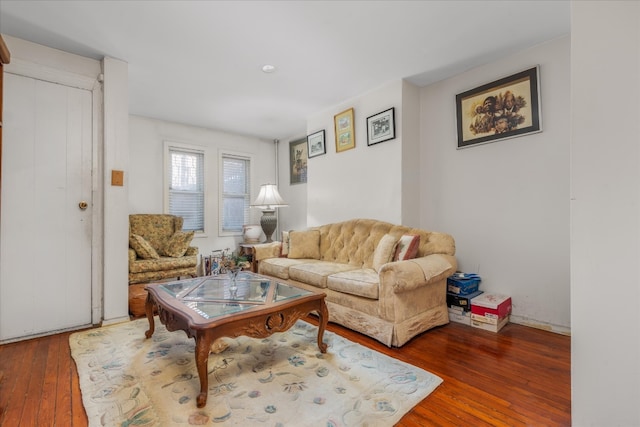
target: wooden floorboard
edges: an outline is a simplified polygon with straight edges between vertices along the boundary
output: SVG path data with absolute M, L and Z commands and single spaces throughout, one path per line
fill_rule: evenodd
M 397 425 L 402 427 L 447 426 L 571 426 L 570 353 L 570 337 L 509 323 L 498 335 L 455 323 L 451 323 L 419 335 L 401 348 L 389 348 L 370 338 L 334 324 L 329 324 L 329 330 L 378 351 L 427 370 L 441 377 L 444 381 L 437 389 L 404 417 Z M 76 367 L 70 353 L 69 332 L 0 346 L 0 427 L 56 426 L 87 427 L 87 417 L 83 406 Z

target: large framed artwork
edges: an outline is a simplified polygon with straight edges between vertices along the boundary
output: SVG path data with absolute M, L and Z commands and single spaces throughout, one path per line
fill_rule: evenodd
M 539 96 L 539 66 L 526 70 L 467 91 L 456 96 L 458 148 L 464 148 L 508 138 L 516 137 L 541 131 L 541 112 Z
M 312 158 L 326 153 L 325 136 L 325 129 L 314 133 L 307 136 L 308 152 L 308 157 Z
M 355 139 L 354 116 L 354 109 L 350 108 L 334 116 L 336 152 L 340 152 L 355 148 Z
M 307 183 L 307 161 L 308 157 L 307 144 L 307 139 L 304 138 L 299 140 L 290 142 L 290 184 Z
M 395 124 L 394 113 L 395 109 L 393 107 L 389 109 L 374 115 L 367 118 L 367 143 L 369 146 L 395 138 Z

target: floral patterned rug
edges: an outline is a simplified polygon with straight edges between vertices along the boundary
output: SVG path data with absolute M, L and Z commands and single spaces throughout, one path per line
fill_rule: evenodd
M 442 379 L 428 372 L 352 342 L 328 331 L 323 335 L 329 351 L 322 355 L 317 346 L 317 327 L 300 320 L 287 332 L 275 334 L 265 339 L 239 338 L 225 339 L 226 349 L 209 357 L 209 392 L 206 406 L 200 409 L 195 406 L 199 385 L 194 356 L 194 341 L 181 331 L 169 332 L 156 319 L 156 331 L 150 340 L 143 337 L 149 325 L 146 319 L 75 333 L 70 336 L 70 348 L 79 373 L 83 400 L 90 426 L 179 426 L 202 425 L 233 426 L 392 426 L 439 385 Z

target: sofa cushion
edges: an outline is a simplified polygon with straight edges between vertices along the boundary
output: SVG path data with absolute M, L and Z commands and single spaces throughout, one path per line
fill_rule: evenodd
M 420 235 L 403 235 L 399 240 L 397 246 L 396 253 L 395 251 L 394 261 L 400 261 L 412 259 L 416 257 L 420 244 Z
M 291 231 L 289 234 L 289 253 L 288 257 L 294 259 L 320 259 L 320 232 L 317 230 L 309 230 L 307 231 Z
M 332 290 L 340 292 L 372 299 L 379 299 L 379 275 L 372 269 L 358 269 L 350 271 L 334 274 L 327 278 L 327 287 Z
M 285 280 L 289 280 L 289 268 L 292 266 L 312 262 L 315 260 L 301 259 L 302 260 L 285 258 L 269 258 L 259 262 L 259 274 L 263 274 L 279 278 Z
M 158 259 L 160 258 L 157 252 L 145 238 L 137 234 L 130 234 L 129 240 L 129 244 L 131 247 L 141 259 Z
M 317 262 L 305 263 L 291 266 L 289 269 L 289 278 L 311 285 L 321 288 L 327 288 L 327 277 L 333 274 L 354 270 L 359 268 L 351 265 L 321 261 L 315 261 Z
M 391 261 L 392 261 L 397 245 L 398 239 L 389 234 L 385 234 L 380 240 L 374 252 L 373 257 L 372 265 L 374 270 L 378 272 L 381 266 Z
M 185 232 L 181 231 L 176 231 L 167 241 L 161 249 L 162 254 L 169 257 L 182 257 L 186 252 L 192 240 L 194 235 L 194 231 Z

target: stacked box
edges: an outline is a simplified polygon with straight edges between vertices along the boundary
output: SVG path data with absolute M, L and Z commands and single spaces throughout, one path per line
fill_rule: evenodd
M 478 291 L 479 286 L 481 279 L 477 274 L 457 273 L 447 278 L 447 292 L 458 295 L 468 295 Z
M 451 276 L 447 280 L 447 302 L 449 313 L 449 320 L 454 322 L 471 325 L 471 299 L 483 293 L 477 289 L 481 280 L 479 276 L 474 274 L 469 274 L 458 272 Z
M 482 294 L 484 292 L 479 290 L 468 295 L 459 295 L 451 292 L 447 292 L 447 304 L 449 308 L 454 310 L 467 312 L 471 312 L 471 300 L 476 297 Z
M 500 319 L 499 323 L 495 324 L 487 323 L 477 320 L 471 319 L 471 326 L 477 328 L 492 332 L 497 332 L 501 330 L 509 321 L 509 315 Z
M 508 323 L 512 307 L 511 298 L 506 295 L 487 293 L 474 298 L 471 302 L 471 326 L 490 331 L 497 332 Z
M 460 323 L 467 325 L 471 325 L 471 311 L 465 311 L 454 309 L 456 308 L 449 307 L 449 320 L 453 322 Z

